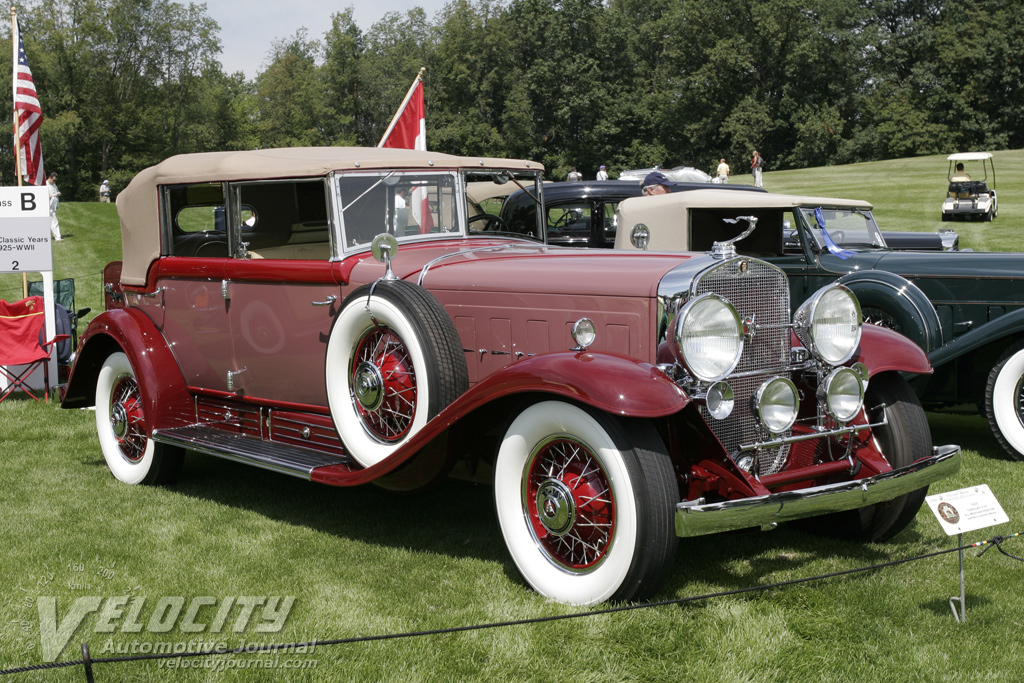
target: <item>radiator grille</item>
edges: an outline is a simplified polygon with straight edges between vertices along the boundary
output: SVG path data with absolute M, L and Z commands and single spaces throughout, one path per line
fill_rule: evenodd
M 743 320 L 752 320 L 757 327 L 753 338 L 746 342 L 743 354 L 734 374 L 757 373 L 750 376 L 726 378 L 735 392 L 735 409 L 728 419 L 722 420 L 713 419 L 702 404 L 699 408 L 707 423 L 732 457 L 737 458 L 739 446 L 762 440 L 768 436 L 761 427 L 754 410 L 754 395 L 759 387 L 771 377 L 789 375 L 777 371 L 790 363 L 790 321 L 788 281 L 784 273 L 764 262 L 739 258 L 729 261 L 703 275 L 695 287 L 695 296 L 711 292 L 725 297 L 735 306 Z M 780 471 L 785 465 L 789 450 L 788 445 L 758 453 L 757 474 L 761 476 Z

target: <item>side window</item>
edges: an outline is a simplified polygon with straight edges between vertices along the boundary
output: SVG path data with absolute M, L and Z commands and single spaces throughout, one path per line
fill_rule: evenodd
M 163 192 L 165 215 L 169 223 L 169 227 L 165 249 L 169 255 L 191 257 L 225 258 L 229 255 L 226 210 L 223 185 L 219 183 L 197 184 L 166 187 Z
M 241 257 L 256 259 L 327 260 L 332 256 L 325 180 L 321 178 L 309 180 L 298 180 L 239 183 L 231 185 L 232 202 L 239 220 L 236 229 L 241 243 L 235 253 Z
M 618 202 L 605 202 L 603 205 L 603 227 L 602 232 L 603 242 L 603 246 L 612 247 L 614 245 L 617 229 L 617 213 Z
M 586 246 L 590 240 L 591 213 L 592 209 L 588 202 L 561 204 L 547 208 L 547 234 L 549 243 L 565 245 L 576 244 Z

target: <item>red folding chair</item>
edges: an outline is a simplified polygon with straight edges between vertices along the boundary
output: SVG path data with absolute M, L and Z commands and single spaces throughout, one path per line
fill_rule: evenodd
M 41 400 L 28 385 L 28 380 L 33 371 L 41 365 L 44 372 L 43 396 L 48 403 L 50 386 L 48 367 L 53 345 L 68 338 L 67 334 L 57 335 L 49 341 L 45 341 L 45 314 L 43 297 L 35 296 L 11 303 L 0 299 L 0 371 L 9 383 L 0 396 L 0 402 L 19 389 L 24 391 L 36 401 Z

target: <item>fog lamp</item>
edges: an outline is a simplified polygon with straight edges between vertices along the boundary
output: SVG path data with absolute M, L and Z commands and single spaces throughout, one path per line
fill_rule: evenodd
M 708 412 L 714 418 L 720 420 L 726 419 L 731 413 L 734 407 L 734 392 L 731 386 L 725 382 L 717 382 L 709 388 L 705 399 Z
M 863 383 L 859 374 L 853 368 L 837 368 L 824 380 L 823 387 L 826 398 L 826 406 L 829 414 L 841 423 L 849 422 L 858 414 L 862 406 L 864 393 Z
M 592 345 L 596 339 L 596 327 L 592 320 L 588 318 L 581 318 L 575 322 L 572 328 L 571 335 L 577 346 L 574 350 L 580 351 L 585 349 Z
M 757 413 L 762 424 L 770 433 L 777 434 L 783 433 L 793 425 L 797 417 L 798 403 L 798 392 L 792 381 L 783 377 L 776 377 L 765 382 L 757 391 L 755 395 L 755 402 Z

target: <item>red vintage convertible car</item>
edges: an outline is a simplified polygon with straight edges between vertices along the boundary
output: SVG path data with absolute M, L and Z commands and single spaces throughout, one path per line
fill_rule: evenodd
M 140 173 L 116 200 L 123 233 L 123 261 L 107 267 L 106 310 L 89 324 L 70 375 L 63 407 L 95 406 L 100 447 L 113 476 L 127 483 L 171 482 L 186 450 L 221 457 L 331 485 L 374 484 L 408 491 L 430 484 L 457 465 L 493 481 L 499 527 L 524 578 L 544 596 L 578 605 L 653 595 L 671 570 L 679 538 L 808 518 L 829 533 L 888 539 L 913 520 L 929 484 L 958 469 L 958 447 L 933 448 L 924 413 L 900 372 L 929 373 L 923 351 L 893 331 L 862 326 L 857 300 L 845 287 L 825 286 L 790 319 L 787 277 L 773 265 L 720 248 L 715 255 L 606 252 L 548 247 L 542 218 L 511 233 L 498 219 L 469 212 L 467 186 L 482 182 L 530 187 L 542 203 L 542 168 L 536 163 L 388 149 L 315 148 L 179 155 Z

